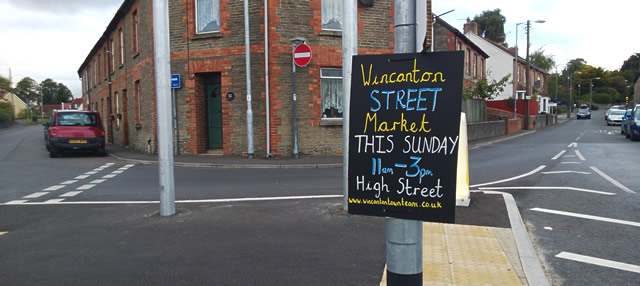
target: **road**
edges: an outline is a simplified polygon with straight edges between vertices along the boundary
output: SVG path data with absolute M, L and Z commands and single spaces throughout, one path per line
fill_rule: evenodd
M 472 189 L 483 191 L 501 191 L 513 194 L 530 233 L 554 285 L 629 285 L 640 280 L 640 244 L 637 239 L 640 235 L 640 196 L 640 181 L 637 176 L 640 157 L 640 144 L 621 137 L 619 126 L 607 126 L 603 118 L 603 111 L 595 111 L 592 120 L 571 120 L 556 127 L 540 130 L 530 135 L 480 148 L 470 152 L 470 172 Z
M 371 285 L 379 282 L 384 266 L 383 220 L 375 217 L 347 216 L 342 209 L 342 170 L 338 168 L 318 169 L 243 169 L 175 168 L 176 194 L 178 214 L 170 218 L 158 217 L 158 166 L 129 164 L 110 157 L 71 155 L 51 160 L 45 150 L 40 126 L 0 130 L 0 281 L 0 285 L 47 284 L 205 284 L 248 284 Z M 627 285 L 639 278 L 640 253 L 638 246 L 640 214 L 638 207 L 640 183 L 636 178 L 640 144 L 620 136 L 618 127 L 607 127 L 599 111 L 592 120 L 573 120 L 497 143 L 477 145 L 469 151 L 471 190 L 481 192 L 512 192 L 553 285 Z M 505 221 L 505 211 L 484 209 L 482 220 Z

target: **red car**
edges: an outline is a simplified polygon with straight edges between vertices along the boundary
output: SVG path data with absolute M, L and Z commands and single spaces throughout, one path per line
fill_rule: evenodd
M 69 151 L 91 151 L 103 156 L 106 155 L 105 146 L 105 132 L 102 126 L 99 113 L 95 111 L 59 110 L 54 110 L 47 123 L 43 124 L 45 128 L 45 135 L 46 147 L 50 154 L 50 157 L 55 158 L 62 152 Z

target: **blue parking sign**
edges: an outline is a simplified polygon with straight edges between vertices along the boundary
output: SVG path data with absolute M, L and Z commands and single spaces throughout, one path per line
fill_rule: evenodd
M 180 88 L 180 74 L 171 74 L 171 88 Z

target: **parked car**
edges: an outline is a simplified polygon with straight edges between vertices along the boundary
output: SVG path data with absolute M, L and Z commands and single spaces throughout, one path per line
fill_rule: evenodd
M 607 121 L 607 125 L 621 125 L 623 115 L 625 114 L 626 110 L 618 109 L 613 109 L 609 114 Z
M 59 153 L 67 151 L 91 151 L 100 155 L 106 155 L 105 146 L 105 132 L 102 126 L 99 112 L 93 111 L 61 110 L 54 110 L 48 122 L 44 124 L 46 132 L 45 136 L 46 146 L 51 158 L 57 157 Z
M 621 134 L 624 135 L 626 134 L 629 127 L 628 123 L 631 116 L 632 109 L 627 109 L 625 113 L 622 118 L 621 125 Z
M 591 113 L 589 108 L 586 104 L 582 104 L 579 109 L 576 116 L 577 119 L 591 119 Z
M 605 113 L 605 121 L 609 120 L 608 119 L 608 117 L 612 110 L 620 109 L 625 110 L 626 108 L 626 106 L 622 105 L 612 105 Z
M 640 140 L 640 104 L 638 104 L 631 110 L 631 115 L 628 119 L 628 127 L 625 135 L 633 141 L 637 141 Z

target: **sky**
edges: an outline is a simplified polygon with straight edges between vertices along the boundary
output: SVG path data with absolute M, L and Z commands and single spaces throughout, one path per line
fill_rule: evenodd
M 559 72 L 570 59 L 583 58 L 588 64 L 608 70 L 617 70 L 633 53 L 640 53 L 640 37 L 637 32 L 640 7 L 640 1 L 631 0 L 609 0 L 604 2 L 568 0 L 432 0 L 433 13 L 441 14 L 454 9 L 454 11 L 442 16 L 444 20 L 461 31 L 466 20 L 480 14 L 484 11 L 499 8 L 506 18 L 505 31 L 509 46 L 515 46 L 516 23 L 539 20 L 546 20 L 541 24 L 532 24 L 530 38 L 531 52 L 541 48 L 555 59 Z M 49 78 L 67 85 L 76 98 L 81 96 L 81 85 L 77 70 L 104 31 L 123 0 L 0 0 L 0 74 L 8 78 L 11 68 L 14 84 L 24 77 L 30 77 L 39 82 Z M 518 31 L 520 56 L 525 57 L 526 37 L 524 25 L 520 25 Z

